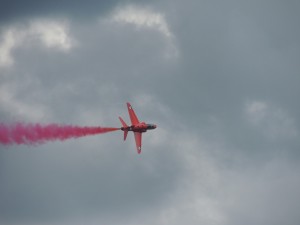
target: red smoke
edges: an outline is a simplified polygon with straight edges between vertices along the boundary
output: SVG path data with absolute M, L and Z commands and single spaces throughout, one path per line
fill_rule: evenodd
M 9 125 L 0 123 L 0 144 L 8 145 L 17 144 L 40 144 L 49 141 L 59 140 L 62 141 L 71 138 L 77 138 L 85 136 L 92 135 L 100 134 L 109 132 L 119 130 L 119 128 L 104 127 L 84 127 L 68 125 L 51 124 L 47 125 L 33 124 L 29 124 L 17 123 Z

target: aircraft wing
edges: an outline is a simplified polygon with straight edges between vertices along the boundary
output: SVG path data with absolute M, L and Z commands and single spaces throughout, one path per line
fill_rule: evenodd
M 135 140 L 138 154 L 142 153 L 141 152 L 142 138 L 142 133 L 138 132 L 134 132 Z
M 132 125 L 135 125 L 140 123 L 131 105 L 129 104 L 131 103 L 127 103 L 127 106 L 130 118 Z

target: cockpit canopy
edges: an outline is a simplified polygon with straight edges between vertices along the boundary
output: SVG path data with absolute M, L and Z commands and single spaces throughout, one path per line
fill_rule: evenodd
M 147 124 L 147 129 L 155 129 L 156 127 L 156 125 L 152 124 Z

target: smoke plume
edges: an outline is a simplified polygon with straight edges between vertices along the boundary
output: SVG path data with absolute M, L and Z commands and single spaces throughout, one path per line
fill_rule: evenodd
M 36 124 L 23 124 L 25 123 L 6 124 L 0 123 L 0 144 L 6 145 L 19 144 L 26 144 L 30 145 L 37 144 L 41 144 L 47 141 L 61 140 L 60 141 L 72 138 L 77 138 L 85 136 L 101 134 L 114 131 L 119 130 L 119 128 L 105 127 L 85 127 L 68 125 L 50 124 L 46 125 Z

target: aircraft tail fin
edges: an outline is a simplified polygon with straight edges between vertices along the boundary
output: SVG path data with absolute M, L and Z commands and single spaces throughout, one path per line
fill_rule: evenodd
M 126 129 L 124 129 L 123 129 L 124 133 L 124 141 L 125 141 L 127 137 L 128 131 L 126 128 L 128 127 L 128 126 L 125 122 L 120 116 L 119 119 L 123 127 L 121 129 L 124 128 Z

